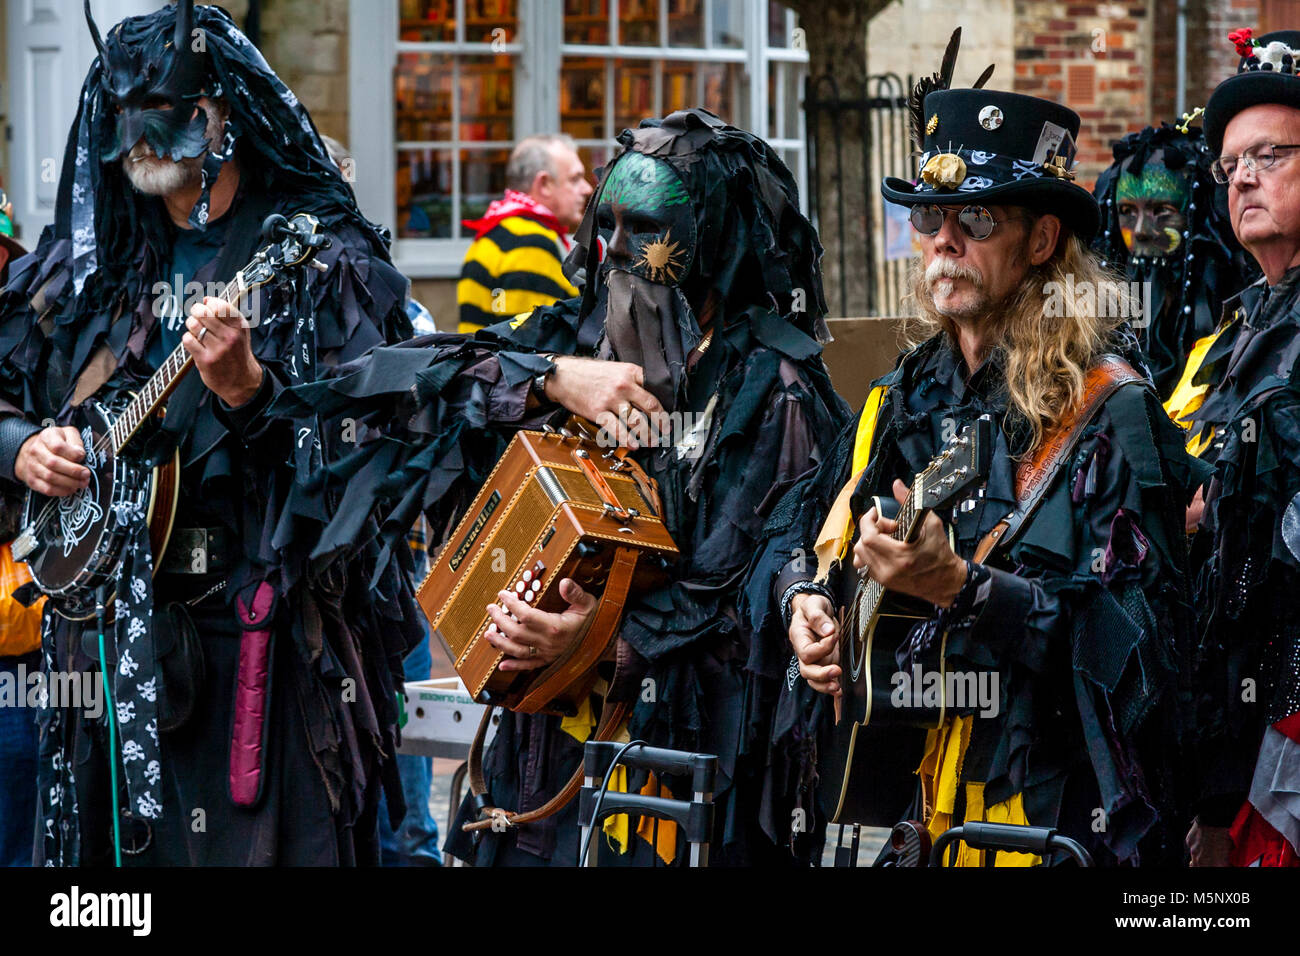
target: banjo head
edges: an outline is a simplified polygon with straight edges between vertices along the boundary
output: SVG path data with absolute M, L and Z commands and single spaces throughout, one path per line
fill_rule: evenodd
M 110 421 L 105 410 L 97 404 L 89 403 L 74 411 L 67 424 L 77 429 L 86 448 L 85 464 L 92 474 L 88 487 L 68 496 L 52 498 L 33 492 L 28 495 L 23 527 L 35 527 L 38 545 L 28 562 L 34 580 L 41 589 L 50 595 L 56 607 L 60 604 L 59 596 L 84 580 L 86 572 L 94 567 L 114 516 L 113 508 L 117 468 L 112 441 L 108 436 Z

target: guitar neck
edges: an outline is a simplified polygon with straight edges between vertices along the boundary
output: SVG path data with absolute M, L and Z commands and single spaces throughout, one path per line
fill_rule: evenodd
M 906 501 L 900 506 L 900 510 L 896 518 L 896 526 L 891 538 L 905 542 L 912 541 L 918 535 L 927 510 L 916 508 L 914 504 L 920 497 L 920 489 L 914 484 Z M 861 607 L 860 620 L 869 621 L 875 615 L 883 600 L 886 589 L 868 575 L 860 583 L 858 588 L 859 600 L 865 595 L 866 599 L 865 604 Z
M 193 358 L 182 345 L 178 345 L 149 379 L 118 417 L 113 421 L 110 431 L 115 451 L 119 451 L 127 445 L 137 433 L 142 423 L 155 414 L 193 366 Z M 241 273 L 225 286 L 218 297 L 224 302 L 235 305 L 246 290 Z

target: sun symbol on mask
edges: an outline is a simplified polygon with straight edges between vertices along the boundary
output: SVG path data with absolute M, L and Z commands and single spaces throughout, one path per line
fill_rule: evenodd
M 675 283 L 678 277 L 677 273 L 684 263 L 684 251 L 677 242 L 671 241 L 671 230 L 667 230 L 662 238 L 651 241 L 642 247 L 640 258 L 634 263 L 637 267 L 646 270 L 650 281 Z

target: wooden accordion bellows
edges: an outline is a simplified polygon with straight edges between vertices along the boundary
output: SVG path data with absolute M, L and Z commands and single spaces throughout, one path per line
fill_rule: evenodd
M 416 592 L 434 635 L 444 644 L 462 681 L 476 700 L 523 712 L 573 713 L 596 683 L 596 666 L 609 652 L 627 596 L 660 583 L 677 549 L 661 519 L 657 489 L 637 464 L 586 436 L 563 430 L 517 432 Z M 498 602 L 498 593 L 509 588 L 534 607 L 560 613 L 568 606 L 559 593 L 559 582 L 566 576 L 601 598 L 589 628 L 559 659 L 539 670 L 513 673 L 498 670 L 505 655 L 484 638 L 490 619 L 485 606 Z

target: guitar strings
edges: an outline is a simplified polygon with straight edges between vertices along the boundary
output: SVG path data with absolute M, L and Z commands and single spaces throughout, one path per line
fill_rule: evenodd
M 171 360 L 181 353 L 186 353 L 177 371 L 168 377 L 175 381 L 188 371 L 194 358 L 186 352 L 183 345 L 178 345 L 168 358 L 143 386 L 140 395 L 147 393 L 151 385 L 167 367 Z M 39 535 L 45 530 L 57 511 L 62 498 L 51 497 L 29 527 L 33 534 Z M 114 430 L 136 404 L 137 396 L 109 426 L 92 447 L 91 455 L 97 457 L 114 437 Z M 242 271 L 222 289 L 218 298 L 230 305 L 236 304 L 243 294 Z M 120 451 L 134 434 L 134 429 L 115 450 Z M 160 397 L 149 404 L 155 404 L 161 401 L 166 387 L 159 390 Z M 141 414 L 140 421 L 144 421 L 148 414 Z

